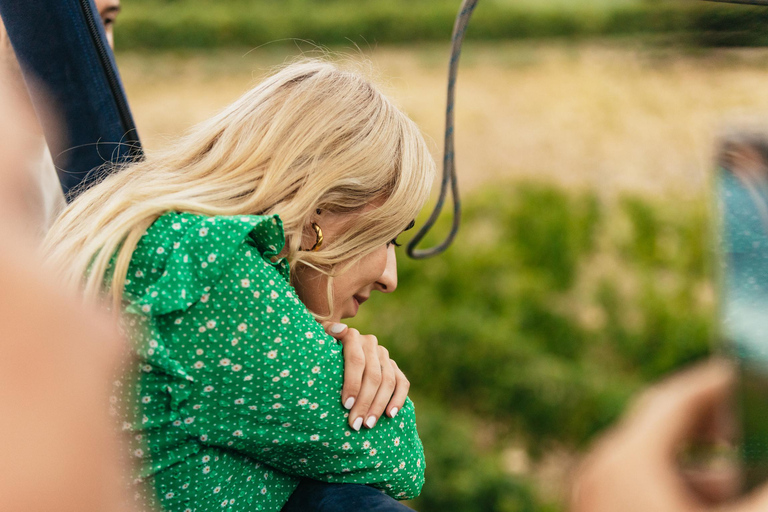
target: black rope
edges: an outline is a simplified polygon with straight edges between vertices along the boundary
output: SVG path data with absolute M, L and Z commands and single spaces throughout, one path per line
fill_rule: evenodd
M 427 221 L 407 244 L 406 253 L 413 259 L 424 259 L 440 254 L 448 248 L 454 239 L 459 229 L 461 217 L 461 202 L 459 196 L 455 164 L 454 137 L 454 115 L 455 89 L 459 58 L 464 37 L 470 18 L 479 0 L 463 0 L 454 25 L 448 79 L 448 87 L 444 144 L 443 171 L 440 192 L 437 202 Z M 426 249 L 420 249 L 416 248 L 436 222 L 440 215 L 447 195 L 449 182 L 453 205 L 453 219 L 450 231 L 445 239 L 436 246 Z M 768 5 L 768 0 L 703 0 L 708 2 L 758 5 Z
M 455 164 L 454 139 L 454 115 L 455 89 L 459 58 L 464 37 L 470 18 L 479 0 L 463 0 L 454 25 L 448 77 L 446 120 L 444 143 L 443 172 L 440 193 L 435 207 L 427 221 L 407 244 L 406 253 L 413 259 L 423 259 L 434 256 L 443 252 L 450 246 L 458 231 L 461 217 L 461 204 L 459 196 Z M 446 198 L 449 181 L 451 186 L 451 193 L 453 205 L 453 221 L 451 229 L 445 240 L 432 248 L 424 249 L 415 249 L 436 222 L 441 212 Z

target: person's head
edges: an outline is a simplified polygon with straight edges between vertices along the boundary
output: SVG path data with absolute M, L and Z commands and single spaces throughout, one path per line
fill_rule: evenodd
M 354 314 L 355 296 L 360 303 L 372 290 L 391 291 L 396 285 L 392 240 L 410 224 L 429 196 L 435 166 L 417 126 L 363 77 L 326 62 L 305 61 L 288 66 L 262 82 L 213 118 L 198 125 L 189 134 L 160 153 L 126 167 L 80 195 L 55 224 L 47 240 L 48 253 L 65 269 L 72 284 L 79 282 L 90 268 L 86 288 L 88 296 L 98 295 L 110 257 L 119 250 L 112 285 L 113 300 L 119 300 L 131 253 L 147 227 L 160 215 L 168 211 L 184 211 L 211 215 L 280 214 L 286 233 L 285 255 L 294 268 L 293 277 L 298 293 L 316 315 L 336 319 Z M 319 251 L 306 251 L 314 245 L 317 237 L 313 222 L 323 230 L 324 241 Z
M 98 14 L 103 23 L 109 45 L 114 49 L 114 27 L 116 19 L 121 10 L 121 5 L 120 0 L 94 0 Z
M 373 251 L 355 261 L 350 261 L 348 266 L 340 268 L 331 283 L 331 277 L 326 271 L 307 265 L 298 265 L 293 274 L 293 283 L 300 297 L 310 310 L 319 315 L 335 321 L 355 316 L 361 304 L 367 300 L 373 291 L 388 293 L 395 291 L 398 283 L 395 249 L 398 244 L 395 238 L 379 245 Z M 322 240 L 322 244 L 338 239 L 355 221 L 355 216 L 375 210 L 380 205 L 376 202 L 358 211 L 348 212 L 325 212 L 317 210 L 312 223 L 313 229 L 305 234 L 304 239 L 307 247 L 312 247 Z M 410 229 L 413 225 L 413 221 L 404 230 Z
M 764 186 L 768 179 L 768 139 L 764 132 L 743 129 L 739 131 L 735 131 L 721 136 L 717 159 L 720 166 L 736 175 L 746 186 Z

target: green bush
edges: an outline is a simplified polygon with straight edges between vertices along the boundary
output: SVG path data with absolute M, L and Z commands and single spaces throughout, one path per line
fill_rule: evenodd
M 425 448 L 427 460 L 426 477 L 428 484 L 424 488 L 421 496 L 411 504 L 420 511 L 503 512 L 549 512 L 555 510 L 553 505 L 542 503 L 537 497 L 532 483 L 525 479 L 508 475 L 502 469 L 498 452 L 492 449 L 477 448 L 476 432 L 480 422 L 453 409 L 432 406 L 424 410 L 419 406 L 419 429 L 421 437 L 426 441 Z
M 657 207 L 632 197 L 621 202 L 609 215 L 593 194 L 570 194 L 553 187 L 521 183 L 469 198 L 462 231 L 454 246 L 445 254 L 427 263 L 400 258 L 400 290 L 376 306 L 376 316 L 363 316 L 364 327 L 381 335 L 419 389 L 429 400 L 450 400 L 477 414 L 511 423 L 536 445 L 554 440 L 580 445 L 618 414 L 625 398 L 641 384 L 708 352 L 712 304 L 702 303 L 702 290 L 708 286 L 706 220 L 702 207 L 691 212 L 656 213 Z M 623 221 L 630 227 L 623 239 L 604 240 L 613 227 Z M 598 258 L 615 263 L 615 268 L 595 273 Z M 591 314 L 595 322 L 581 317 Z
M 454 245 L 445 254 L 425 262 L 399 257 L 400 282 L 397 294 L 375 297 L 372 306 L 364 308 L 354 324 L 363 331 L 376 333 L 411 381 L 417 397 L 419 422 L 428 454 L 428 479 L 419 511 L 488 510 L 531 511 L 548 510 L 529 480 L 512 478 L 499 469 L 498 450 L 473 451 L 473 431 L 480 425 L 496 424 L 495 448 L 512 441 L 524 444 L 534 459 L 556 445 L 577 452 L 621 413 L 629 397 L 642 386 L 668 372 L 709 354 L 713 326 L 707 209 L 703 201 L 684 206 L 626 196 L 614 204 L 602 203 L 593 192 L 573 193 L 554 186 L 516 182 L 473 194 L 467 198 L 463 225 Z M 444 233 L 448 223 L 441 223 L 435 231 Z
M 268 43 L 305 40 L 322 45 L 374 45 L 380 43 L 411 43 L 421 41 L 448 41 L 460 2 L 456 0 L 263 0 L 259 1 L 243 0 L 132 0 L 125 3 L 116 34 L 118 48 L 124 50 L 142 49 L 207 48 L 230 46 L 253 47 Z M 622 2 L 569 2 L 562 0 L 521 1 L 485 0 L 479 3 L 467 33 L 467 39 L 488 40 L 658 34 L 674 35 L 675 41 L 701 45 L 762 45 L 768 40 L 768 9 L 738 5 L 717 5 L 695 0 L 626 0 Z

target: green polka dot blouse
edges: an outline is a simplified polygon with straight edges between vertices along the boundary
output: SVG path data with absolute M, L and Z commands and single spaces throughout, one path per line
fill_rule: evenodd
M 410 398 L 394 419 L 382 417 L 373 429 L 351 430 L 341 399 L 344 367 L 341 344 L 327 334 L 302 303 L 289 283 L 288 262 L 276 257 L 285 242 L 282 224 L 278 216 L 230 216 L 208 217 L 186 213 L 166 213 L 154 223 L 140 241 L 131 260 L 125 285 L 125 320 L 135 354 L 128 377 L 117 382 L 112 400 L 114 412 L 124 418 L 123 428 L 130 436 L 131 457 L 136 461 L 135 494 L 143 508 L 177 512 L 240 511 L 280 511 L 302 477 L 331 482 L 368 484 L 399 500 L 418 496 L 424 480 L 425 460 Z

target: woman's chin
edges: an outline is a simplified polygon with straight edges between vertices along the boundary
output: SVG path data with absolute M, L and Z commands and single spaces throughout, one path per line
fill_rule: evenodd
M 343 319 L 352 318 L 356 316 L 358 312 L 360 305 L 358 301 L 353 297 L 348 302 L 345 306 L 344 310 L 343 310 L 341 318 Z

